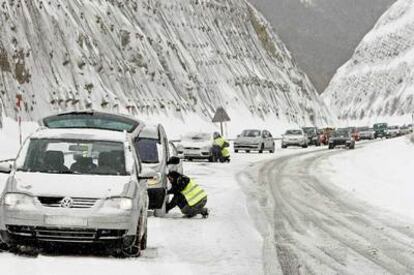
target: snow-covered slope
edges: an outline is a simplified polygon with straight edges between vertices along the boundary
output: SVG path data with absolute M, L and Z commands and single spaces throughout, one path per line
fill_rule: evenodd
M 338 110 L 339 119 L 354 120 L 373 121 L 381 119 L 399 118 L 408 120 L 414 107 L 414 2 L 410 0 L 400 0 L 389 9 L 380 19 L 373 30 L 367 34 L 355 51 L 353 57 L 343 67 L 339 69 L 323 96 L 328 106 L 335 106 Z
M 7 116 L 15 117 L 15 94 L 22 94 L 23 100 L 23 118 L 34 120 L 52 112 L 93 108 L 118 112 L 128 112 L 146 119 L 156 118 L 170 122 L 176 119 L 184 122 L 191 117 L 197 117 L 191 121 L 209 122 L 217 106 L 225 106 L 236 125 L 244 125 L 258 121 L 281 121 L 301 124 L 313 122 L 324 125 L 329 114 L 306 75 L 298 69 L 287 49 L 260 14 L 245 1 L 235 0 L 144 0 L 92 0 L 50 1 L 32 0 L 28 1 L 3 1 L 0 7 L 0 94 Z

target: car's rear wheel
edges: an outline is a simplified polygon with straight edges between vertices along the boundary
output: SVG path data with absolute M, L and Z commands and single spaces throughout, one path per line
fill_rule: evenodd
M 287 147 L 287 145 L 282 145 L 281 147 L 282 149 L 286 149 Z
M 274 153 L 275 151 L 275 144 L 273 144 L 272 149 L 269 150 L 270 153 Z
M 237 153 L 240 151 L 236 149 L 235 148 L 234 152 Z
M 262 154 L 264 149 L 264 144 L 262 144 L 260 148 L 259 153 Z
M 168 202 L 168 195 L 166 194 L 164 198 L 164 201 L 161 207 L 162 208 L 156 209 L 154 209 L 154 216 L 157 217 L 165 217 L 166 213 L 166 206 Z
M 246 150 L 246 153 L 250 153 L 250 150 Z
M 330 144 L 329 145 L 328 149 L 329 148 L 330 149 L 334 149 L 335 146 Z

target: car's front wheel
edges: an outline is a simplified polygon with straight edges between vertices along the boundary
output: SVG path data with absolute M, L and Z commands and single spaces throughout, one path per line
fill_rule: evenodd
M 141 251 L 143 246 L 146 247 L 146 232 L 143 233 L 145 234 L 141 237 L 144 224 L 142 212 L 137 223 L 137 228 L 135 236 L 135 240 L 130 245 L 124 246 L 121 249 L 121 255 L 119 256 L 126 257 L 137 257 L 141 256 Z M 145 244 L 142 243 L 142 241 L 145 241 Z

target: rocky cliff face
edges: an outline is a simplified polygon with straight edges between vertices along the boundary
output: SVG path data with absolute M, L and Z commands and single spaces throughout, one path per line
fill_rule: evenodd
M 334 106 L 338 109 L 339 119 L 362 120 L 371 120 L 384 119 L 392 117 L 409 117 L 414 110 L 414 2 L 410 0 L 400 0 L 389 9 L 380 19 L 373 30 L 367 34 L 355 51 L 353 56 L 343 67 L 339 69 L 323 96 L 329 106 Z
M 367 32 L 371 30 L 380 16 L 384 13 L 395 0 L 250 0 L 265 16 L 271 22 L 278 34 L 292 53 L 301 69 L 305 71 L 318 91 L 322 93 L 335 73 L 335 71 L 351 57 L 355 48 Z
M 184 121 L 188 115 L 195 115 L 209 122 L 217 106 L 224 106 L 233 116 L 236 121 L 238 113 L 248 114 L 258 120 L 280 120 L 302 124 L 314 122 L 324 124 L 329 118 L 329 114 L 306 75 L 298 69 L 286 47 L 272 31 L 259 13 L 245 1 L 237 0 L 80 0 L 61 1 L 22 0 L 5 0 L 0 6 L 0 96 L 6 115 L 14 117 L 17 110 L 15 106 L 16 95 L 23 98 L 22 111 L 24 118 L 34 120 L 52 112 L 87 109 L 95 109 L 128 113 L 138 116 L 171 116 Z

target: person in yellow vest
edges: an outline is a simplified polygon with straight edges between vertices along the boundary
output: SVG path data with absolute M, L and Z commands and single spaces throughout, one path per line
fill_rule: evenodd
M 167 193 L 174 196 L 170 202 L 166 206 L 167 213 L 172 209 L 178 206 L 183 214 L 188 218 L 192 218 L 199 214 L 201 214 L 203 218 L 207 218 L 209 214 L 209 210 L 205 207 L 207 202 L 207 194 L 201 187 L 196 184 L 194 180 L 190 178 L 175 171 L 169 171 L 168 178 L 171 184 L 171 188 Z
M 219 132 L 214 132 L 213 135 L 214 140 L 213 145 L 213 147 L 219 148 L 220 155 L 218 159 L 221 161 L 219 162 L 230 162 L 230 155 L 229 146 L 230 146 L 229 142 L 222 137 Z

